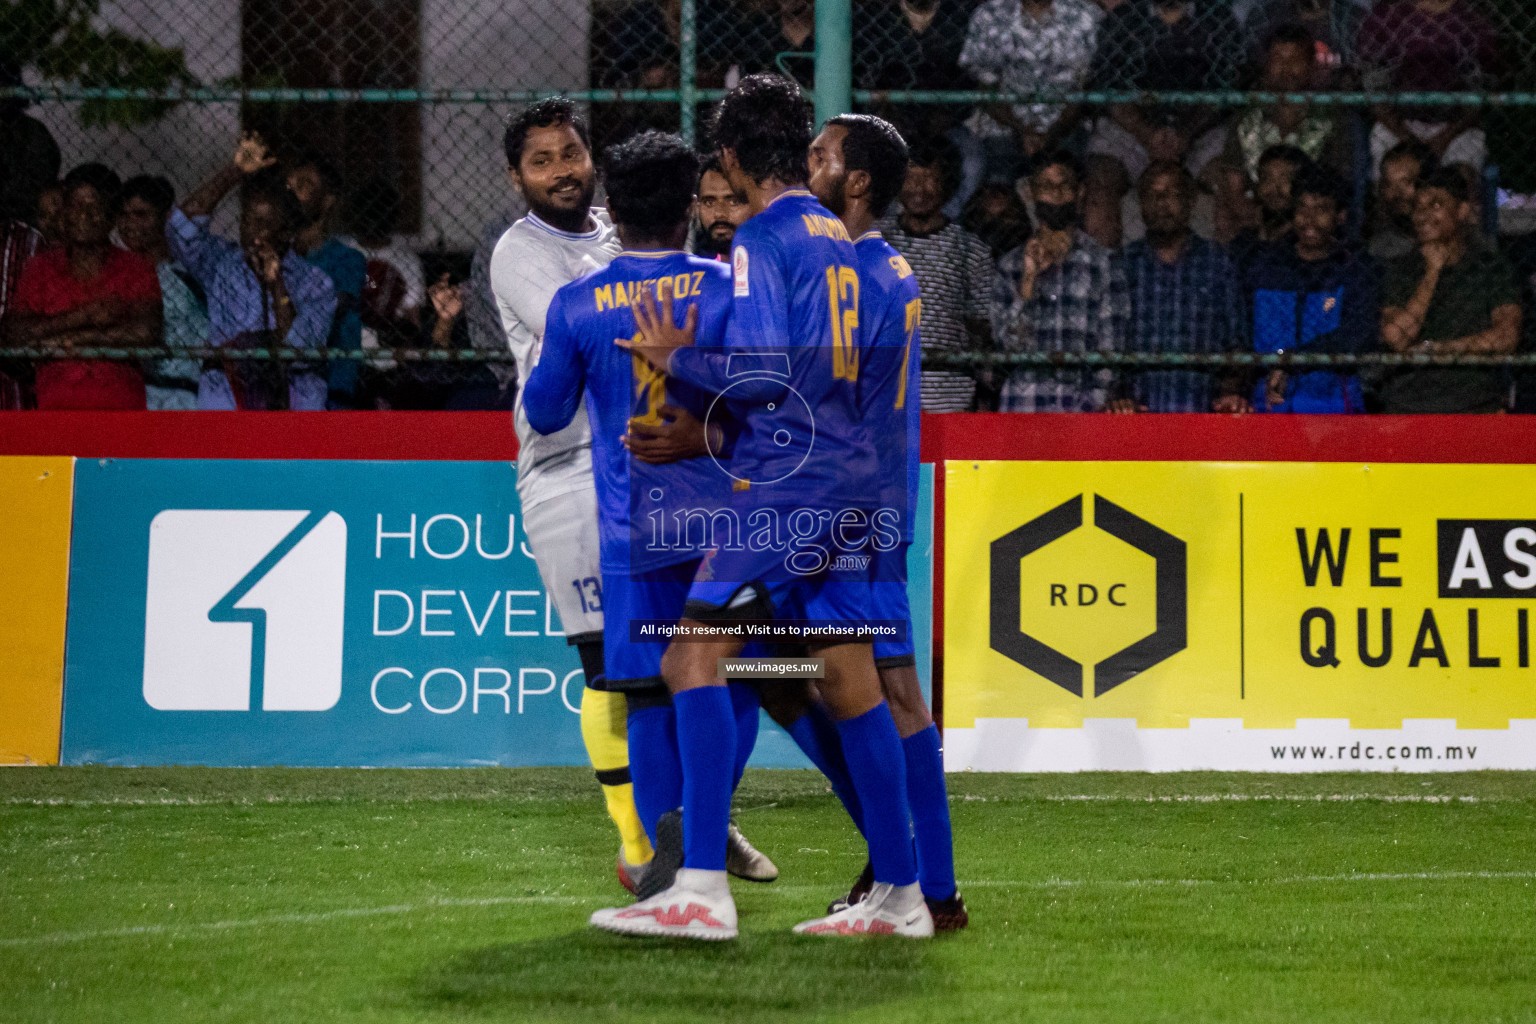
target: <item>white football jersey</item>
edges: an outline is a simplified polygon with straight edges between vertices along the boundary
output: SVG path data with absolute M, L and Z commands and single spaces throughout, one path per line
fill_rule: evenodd
M 490 279 L 501 321 L 517 365 L 520 384 L 527 381 L 540 356 L 547 310 L 556 291 L 564 285 L 611 262 L 622 248 L 605 209 L 593 208 L 590 216 L 597 226 L 586 233 L 570 233 L 554 228 L 531 213 L 514 222 L 497 243 L 490 262 Z M 518 491 L 525 508 L 561 494 L 593 486 L 590 427 L 583 404 L 568 427 L 547 437 L 532 430 L 524 413 L 520 386 L 514 413 L 515 428 L 519 443 Z

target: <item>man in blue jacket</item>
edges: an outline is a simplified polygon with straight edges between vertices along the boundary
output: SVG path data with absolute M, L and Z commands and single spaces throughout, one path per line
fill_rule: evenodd
M 1245 271 L 1244 291 L 1248 299 L 1254 349 L 1259 352 L 1360 353 L 1376 349 L 1379 329 L 1380 287 L 1376 267 L 1365 253 L 1342 245 L 1339 236 L 1348 210 L 1346 185 L 1331 169 L 1313 165 L 1298 174 L 1293 190 L 1295 209 L 1291 232 L 1256 255 Z M 1294 371 L 1274 370 L 1262 376 L 1254 389 L 1253 406 L 1257 412 L 1354 413 L 1365 411 L 1360 380 L 1357 373 L 1301 369 Z

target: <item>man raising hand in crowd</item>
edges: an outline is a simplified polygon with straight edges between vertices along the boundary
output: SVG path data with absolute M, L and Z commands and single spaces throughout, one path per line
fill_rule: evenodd
M 231 162 L 173 210 L 166 228 L 172 255 L 191 271 L 207 295 L 211 346 L 283 345 L 300 348 L 324 348 L 336 307 L 336 293 L 328 276 L 291 251 L 292 236 L 304 219 L 299 200 L 270 169 L 276 163 L 260 136 L 248 132 L 241 137 Z M 263 408 L 273 406 L 312 410 L 326 409 L 326 381 L 306 368 L 294 366 L 284 375 L 286 382 L 256 380 L 251 364 L 241 367 L 226 359 L 222 368 L 206 368 L 199 384 L 199 409 Z M 242 184 L 239 244 L 212 234 L 208 224 L 216 207 L 236 184 Z

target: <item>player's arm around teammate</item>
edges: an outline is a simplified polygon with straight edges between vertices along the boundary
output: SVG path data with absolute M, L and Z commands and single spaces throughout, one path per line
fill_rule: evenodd
M 806 191 L 806 154 L 812 135 L 811 108 L 794 83 L 773 74 L 749 76 L 722 102 L 716 124 L 722 167 L 733 188 L 747 197 L 753 216 L 736 235 L 733 257 L 735 301 L 727 349 L 749 355 L 784 353 L 782 386 L 795 400 L 748 409 L 731 467 L 744 508 L 862 508 L 873 496 L 877 457 L 857 413 L 858 278 L 856 253 L 844 227 Z M 838 620 L 868 620 L 869 578 L 838 577 L 830 568 L 802 569 L 772 553 L 715 549 L 695 579 L 682 625 L 693 637 L 670 644 L 662 666 L 677 709 L 679 743 L 694 796 L 685 795 L 685 858 L 689 867 L 711 875 L 728 803 L 728 788 L 720 784 L 717 736 L 726 735 L 727 701 L 716 678 L 717 659 L 738 654 L 743 641 L 719 629 L 723 623 L 791 614 Z M 884 933 L 911 936 L 932 935 L 932 920 L 917 883 L 900 739 L 882 694 L 869 643 L 817 644 L 826 667 L 822 693 L 834 718 L 860 801 L 876 882 L 869 899 L 843 913 L 805 923 L 796 930 L 816 934 Z M 674 351 L 689 346 L 692 325 L 672 323 L 666 304 L 640 310 L 638 348 L 657 368 L 670 367 Z

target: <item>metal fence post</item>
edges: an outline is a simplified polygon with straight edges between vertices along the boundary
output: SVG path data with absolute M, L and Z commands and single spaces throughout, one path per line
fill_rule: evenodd
M 833 116 L 850 111 L 852 106 L 851 57 L 851 0 L 819 0 L 816 5 L 815 42 L 815 114 L 818 124 Z
M 696 0 L 681 0 L 680 25 L 679 91 L 680 95 L 680 135 L 691 147 L 696 141 L 697 77 L 696 53 L 697 45 Z

